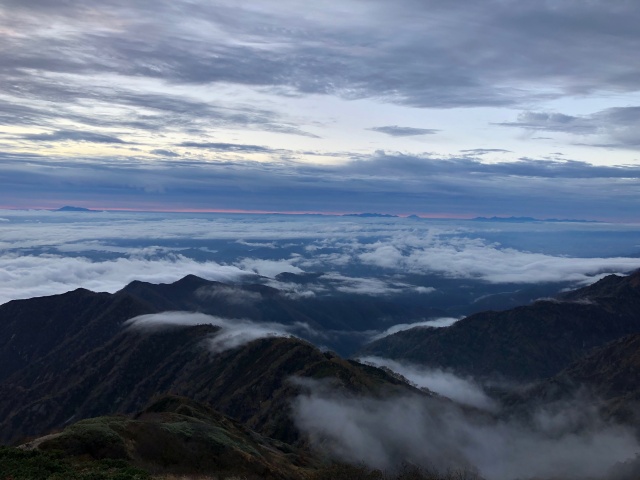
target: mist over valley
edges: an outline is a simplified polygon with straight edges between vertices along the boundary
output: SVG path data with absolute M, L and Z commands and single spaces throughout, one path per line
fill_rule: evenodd
M 264 437 L 260 449 L 273 440 L 317 459 L 292 465 L 283 457 L 272 457 L 269 469 L 284 478 L 312 478 L 331 461 L 357 468 L 381 469 L 391 475 L 408 466 L 425 471 L 465 471 L 467 475 L 499 480 L 522 478 L 631 478 L 639 451 L 636 399 L 640 384 L 626 373 L 636 365 L 623 362 L 640 332 L 640 297 L 638 231 L 634 225 L 566 222 L 488 222 L 381 217 L 361 217 L 5 211 L 2 240 L 0 380 L 3 443 L 18 444 L 53 431 L 53 440 L 36 441 L 41 452 L 54 447 L 75 454 L 124 458 L 138 466 L 159 462 L 142 446 L 138 423 L 108 420 L 109 437 L 118 445 L 95 450 L 77 436 L 82 428 L 99 437 L 96 423 L 76 421 L 117 414 L 143 419 L 144 428 L 167 430 L 172 421 L 194 422 L 192 408 L 214 409 Z M 163 394 L 201 405 L 149 416 L 146 411 Z M 186 471 L 224 470 L 221 463 L 183 462 L 174 457 L 164 468 Z M 263 469 L 259 460 L 246 460 L 247 468 Z M 176 448 L 184 439 L 166 437 Z M 214 422 L 209 412 L 198 421 Z

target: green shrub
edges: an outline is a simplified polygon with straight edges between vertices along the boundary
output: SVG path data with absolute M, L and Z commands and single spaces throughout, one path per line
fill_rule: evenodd
M 151 478 L 147 472 L 131 466 L 125 461 L 115 460 L 89 461 L 63 455 L 61 451 L 45 451 L 33 450 L 29 451 L 11 447 L 0 447 L 0 479 L 25 480 L 147 480 Z

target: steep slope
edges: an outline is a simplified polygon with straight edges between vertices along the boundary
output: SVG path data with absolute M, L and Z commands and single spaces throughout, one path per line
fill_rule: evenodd
M 130 330 L 122 331 L 103 346 L 81 357 L 61 371 L 39 364 L 23 369 L 0 386 L 0 441 L 9 442 L 60 427 L 73 420 L 117 412 L 128 413 L 141 409 L 154 395 L 165 393 L 184 395 L 212 406 L 268 436 L 289 442 L 297 440 L 297 433 L 288 414 L 290 400 L 299 393 L 300 388 L 290 381 L 290 377 L 330 378 L 345 390 L 381 395 L 388 391 L 408 391 L 412 388 L 381 370 L 342 359 L 334 354 L 321 352 L 310 344 L 293 338 L 265 338 L 236 349 L 214 354 L 207 348 L 207 340 L 216 333 L 217 328 L 207 325 L 147 331 Z
M 557 299 L 538 301 L 530 305 L 501 312 L 484 312 L 472 315 L 447 328 L 417 328 L 397 333 L 367 345 L 362 351 L 362 355 L 378 355 L 438 367 L 451 369 L 459 373 L 483 377 L 498 376 L 517 381 L 527 381 L 550 377 L 599 346 L 628 334 L 640 332 L 640 271 L 626 277 L 611 275 L 588 287 L 571 292 Z
M 21 300 L 12 301 L 0 306 L 0 382 L 22 368 L 48 357 L 46 363 L 55 362 L 62 368 L 69 362 L 101 345 L 119 331 L 123 322 L 136 315 L 157 312 L 155 308 L 130 296 L 122 294 L 95 293 L 84 289 L 78 289 L 64 294 Z
M 306 302 L 290 298 L 277 290 L 263 285 L 227 285 L 188 275 L 177 283 L 156 285 L 135 281 L 117 294 L 95 293 L 81 289 L 61 295 L 10 302 L 0 307 L 0 440 L 6 442 L 62 426 L 73 420 L 116 412 L 132 412 L 140 408 L 154 395 L 165 392 L 183 393 L 220 407 L 225 412 L 271 434 L 290 440 L 297 436 L 286 416 L 288 401 L 297 389 L 286 381 L 293 375 L 318 377 L 333 376 L 347 389 L 374 388 L 375 384 L 400 385 L 399 381 L 374 369 L 343 360 L 335 355 L 322 353 L 310 344 L 292 339 L 270 339 L 257 342 L 245 348 L 214 355 L 206 348 L 206 342 L 218 329 L 207 325 L 149 332 L 123 330 L 123 322 L 135 316 L 169 310 L 197 311 L 233 318 L 246 317 L 255 321 L 300 324 L 317 327 L 319 338 L 332 340 L 324 333 L 334 327 L 357 330 L 372 322 L 409 311 L 392 303 L 355 296 L 337 299 L 329 297 Z M 269 413 L 268 405 L 278 405 Z
M 605 416 L 626 424 L 637 424 L 640 420 L 640 354 L 640 334 L 632 334 L 609 343 L 595 350 L 589 355 L 573 363 L 553 377 L 533 385 L 519 392 L 505 396 L 504 403 L 511 408 L 518 411 L 531 410 L 532 406 L 545 402 L 553 402 L 569 398 L 578 392 L 584 397 L 594 399 L 600 406 Z
M 360 295 L 330 296 L 312 299 L 294 299 L 273 288 L 261 284 L 229 285 L 190 275 L 172 284 L 152 284 L 135 281 L 116 294 L 96 293 L 83 289 L 79 289 L 59 295 L 12 301 L 0 306 L 0 383 L 25 366 L 38 362 L 42 364 L 56 363 L 60 369 L 82 355 L 103 344 L 118 332 L 123 322 L 138 315 L 171 310 L 186 310 L 233 318 L 246 318 L 255 321 L 307 326 L 306 339 L 326 344 L 344 355 L 352 353 L 362 342 L 364 337 L 360 332 L 378 328 L 385 329 L 392 323 L 412 318 L 421 318 L 442 314 L 437 310 L 422 306 L 408 306 L 390 301 L 366 298 Z

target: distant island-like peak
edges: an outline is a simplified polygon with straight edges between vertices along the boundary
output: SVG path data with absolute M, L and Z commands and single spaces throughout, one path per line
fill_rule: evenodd
M 88 208 L 73 206 L 65 206 L 53 211 L 60 212 L 94 212 L 95 210 L 88 209 Z

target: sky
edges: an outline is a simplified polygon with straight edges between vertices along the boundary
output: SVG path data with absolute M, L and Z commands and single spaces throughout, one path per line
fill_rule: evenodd
M 375 212 L 432 217 L 521 216 L 637 222 L 640 209 L 640 61 L 640 5 L 632 0 L 562 0 L 525 2 L 513 0 L 385 0 L 348 0 L 316 2 L 257 0 L 249 2 L 209 0 L 79 2 L 72 0 L 0 1 L 0 209 L 56 208 L 69 204 L 98 209 L 177 211 Z

